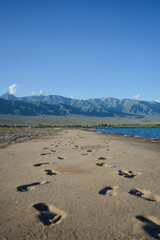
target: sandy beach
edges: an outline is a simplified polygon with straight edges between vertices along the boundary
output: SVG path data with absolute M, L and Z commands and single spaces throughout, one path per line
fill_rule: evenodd
M 34 137 L 18 143 L 14 143 L 14 138 L 10 141 L 8 137 L 4 145 L 1 139 L 0 158 L 0 240 L 69 240 L 95 240 L 140 239 L 144 240 L 155 239 L 160 239 L 160 143 L 140 139 L 111 135 L 76 129 L 58 129 L 47 134 L 43 133 L 38 138 Z

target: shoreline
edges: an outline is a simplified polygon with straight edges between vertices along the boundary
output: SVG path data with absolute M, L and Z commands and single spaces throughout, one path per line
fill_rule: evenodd
M 52 129 L 48 128 L 40 129 L 35 128 L 21 129 L 15 128 L 13 129 L 0 129 L 1 136 L 0 143 L 0 148 L 4 148 L 13 144 L 16 144 L 21 142 L 36 141 L 44 139 L 48 139 L 52 138 L 54 134 L 61 132 L 59 131 L 76 130 L 80 130 L 85 131 L 92 132 L 114 136 L 120 137 L 128 139 L 142 140 L 147 142 L 160 144 L 160 140 L 140 137 L 131 136 L 127 135 L 119 134 L 112 133 L 102 132 L 95 129 L 93 130 L 86 128 L 78 129 L 80 128 L 71 128 L 73 129 L 67 128 L 57 128 L 59 129 L 54 128 Z M 10 132 L 13 132 L 13 134 L 16 134 L 16 139 L 12 139 L 15 138 L 11 136 Z M 10 135 L 10 139 L 4 139 L 6 138 L 5 133 L 7 136 L 8 132 L 7 134 L 8 131 Z
M 120 137 L 127 139 L 130 139 L 149 142 L 149 143 L 153 143 L 160 144 L 160 140 L 156 139 L 145 138 L 141 137 L 128 136 L 120 134 L 116 134 L 112 133 L 102 132 L 95 129 L 93 130 L 86 128 L 79 129 L 77 128 L 71 128 L 73 129 L 67 128 L 61 128 L 57 129 L 53 128 L 53 129 L 48 128 L 40 129 L 35 128 L 31 129 L 30 128 L 26 129 L 20 129 L 17 128 L 13 129 L 0 129 L 1 134 L 0 145 L 0 150 L 1 148 L 5 148 L 8 146 L 22 142 L 35 141 L 41 140 L 44 139 L 49 139 L 53 137 L 53 135 L 62 131 L 73 130 L 79 130 L 103 134 Z M 4 139 L 6 138 L 5 134 L 7 135 L 9 131 L 10 139 Z M 13 132 L 13 135 L 16 134 L 16 139 L 13 139 L 13 138 L 10 132 Z M 32 135 L 34 136 L 29 136 Z
M 95 132 L 109 135 L 121 137 L 123 138 L 124 137 L 125 138 L 132 139 L 135 140 L 133 139 L 142 140 L 152 143 L 156 143 L 160 144 L 160 140 L 156 139 L 147 138 L 132 136 L 120 134 L 109 133 L 105 132 L 95 131 Z

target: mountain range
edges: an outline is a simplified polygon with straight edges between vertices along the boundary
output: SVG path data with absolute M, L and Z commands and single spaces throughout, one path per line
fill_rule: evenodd
M 93 98 L 85 100 L 80 100 L 54 95 L 42 96 L 44 95 L 36 96 L 20 97 L 18 98 L 11 94 L 7 93 L 0 96 L 0 113 L 6 114 L 27 115 L 40 115 L 44 114 L 49 115 L 61 115 L 78 114 L 88 116 L 111 117 L 140 117 L 142 118 L 146 116 L 160 116 L 160 103 L 152 101 L 144 101 L 129 99 L 124 99 L 120 100 L 115 98 Z

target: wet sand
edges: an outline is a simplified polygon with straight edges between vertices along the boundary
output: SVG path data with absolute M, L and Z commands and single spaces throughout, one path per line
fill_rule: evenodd
M 0 148 L 0 203 L 1 207 L 0 216 L 0 239 L 19 240 L 37 240 L 41 239 L 68 240 L 77 239 L 81 240 L 114 239 L 160 239 L 160 143 L 155 143 L 140 139 L 98 133 L 82 130 L 67 130 L 65 129 L 56 131 L 33 140 L 26 139 L 27 141 L 14 144 L 14 140 L 10 145 L 5 144 L 6 148 Z

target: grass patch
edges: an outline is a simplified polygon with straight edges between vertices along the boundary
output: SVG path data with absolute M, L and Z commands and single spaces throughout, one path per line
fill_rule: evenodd
M 44 115 L 40 116 L 24 116 L 10 115 L 0 114 L 0 128 L 89 128 L 87 129 L 96 128 L 101 128 L 122 127 L 160 127 L 160 117 L 150 117 L 141 119 L 133 118 L 118 118 L 112 117 L 108 118 L 104 117 L 88 117 L 76 115 L 76 116 L 71 115 L 69 116 L 48 116 Z

